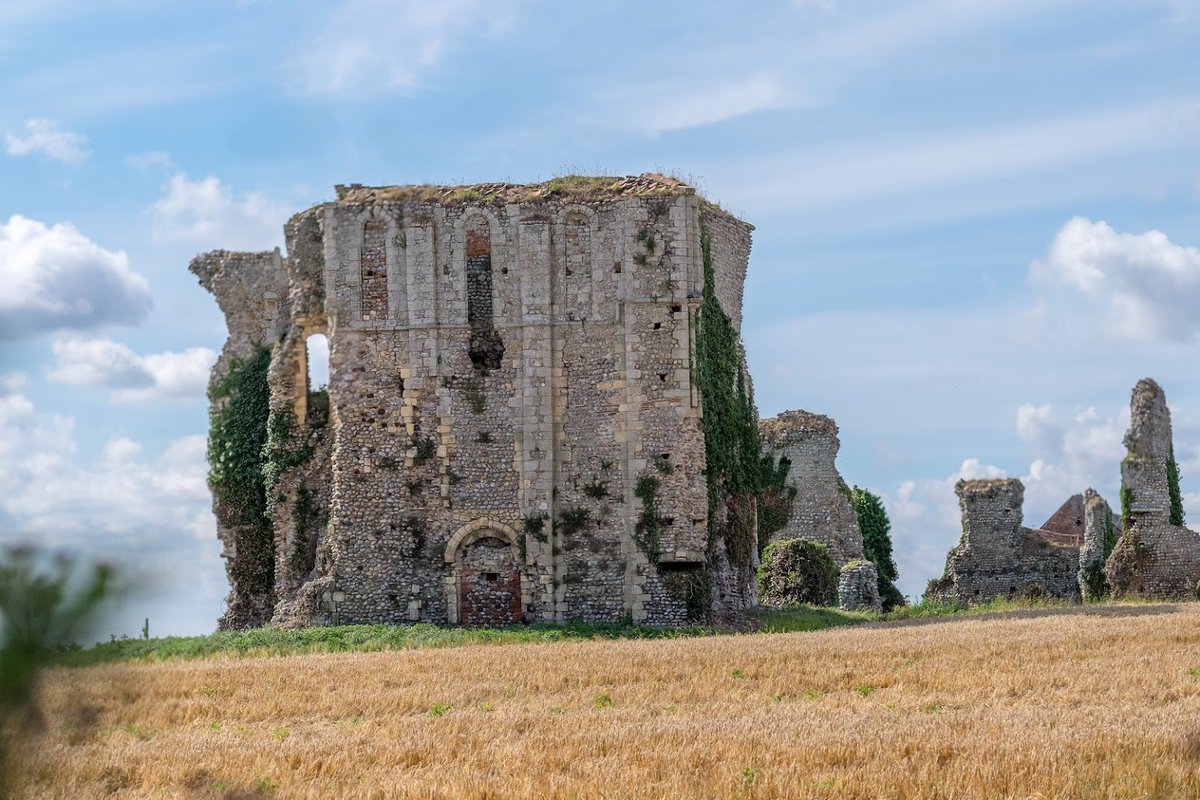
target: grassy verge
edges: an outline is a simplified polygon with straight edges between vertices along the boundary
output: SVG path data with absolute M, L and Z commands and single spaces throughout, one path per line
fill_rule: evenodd
M 411 625 L 355 625 L 287 630 L 264 628 L 240 631 L 224 631 L 202 636 L 141 639 L 122 638 L 85 649 L 72 647 L 57 654 L 56 663 L 67 666 L 87 666 L 117 662 L 201 659 L 217 657 L 283 656 L 316 653 L 367 652 L 452 647 L 485 644 L 514 644 L 594 640 L 673 639 L 735 632 L 772 633 L 803 632 L 861 624 L 956 616 L 971 616 L 1033 610 L 1083 608 L 1063 601 L 999 600 L 973 606 L 954 603 L 924 602 L 883 614 L 807 606 L 777 608 L 760 607 L 746 613 L 745 624 L 733 628 L 697 626 L 676 629 L 624 624 L 539 624 L 501 628 L 453 628 L 422 623 Z

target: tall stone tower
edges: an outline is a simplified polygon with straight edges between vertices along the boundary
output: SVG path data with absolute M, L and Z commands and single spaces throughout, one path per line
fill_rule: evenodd
M 739 337 L 743 288 L 752 229 L 669 177 L 646 175 L 628 178 L 562 178 L 535 185 L 337 187 L 337 199 L 294 216 L 286 226 L 288 254 L 215 252 L 194 259 L 191 268 L 225 311 L 230 335 L 212 378 L 211 482 L 232 587 L 223 626 L 419 621 L 482 624 L 578 619 L 678 624 L 716 610 L 751 605 L 756 554 L 752 495 L 741 496 L 726 456 L 756 423 Z M 307 381 L 306 340 L 318 332 L 329 337 L 331 377 L 324 393 Z M 262 501 L 244 483 L 258 466 Z M 261 462 L 248 465 L 257 444 Z

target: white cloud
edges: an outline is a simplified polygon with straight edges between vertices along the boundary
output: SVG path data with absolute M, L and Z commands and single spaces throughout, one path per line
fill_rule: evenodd
M 290 212 L 258 192 L 245 192 L 238 198 L 230 187 L 211 175 L 194 182 L 184 173 L 178 172 L 170 178 L 165 195 L 147 209 L 155 224 L 154 236 L 161 241 L 191 242 L 206 247 L 253 250 L 269 249 L 282 244 L 282 228 Z
M 147 151 L 149 152 L 138 153 L 128 156 L 126 160 L 132 166 L 140 170 L 146 170 L 155 167 L 167 169 L 175 166 L 173 161 L 168 152 L 162 151 Z
M 146 315 L 151 305 L 149 286 L 144 278 L 130 269 L 125 251 L 110 251 L 89 240 L 67 222 L 50 227 L 16 214 L 6 223 L 0 223 L 0 340 L 21 338 L 57 329 L 88 329 L 111 323 L 136 324 Z
M 440 0 L 434 3 L 423 0 L 349 0 L 333 7 L 317 21 L 312 33 L 294 46 L 295 54 L 289 65 L 289 82 L 295 80 L 300 91 L 309 95 L 366 96 L 382 93 L 405 93 L 419 88 L 429 72 L 438 66 L 451 50 L 467 48 L 475 40 L 495 36 L 512 23 L 514 4 L 508 0 Z
M 1136 341 L 1163 339 L 1194 341 L 1200 338 L 1200 249 L 1173 243 L 1165 234 L 1155 230 L 1139 234 L 1119 233 L 1106 223 L 1075 216 L 1060 229 L 1051 244 L 1046 258 L 1031 265 L 1031 278 L 1039 287 L 1069 289 L 1084 308 L 1077 316 L 1094 320 L 1100 330 L 1111 337 Z
M 147 458 L 140 444 L 124 436 L 112 436 L 98 459 L 91 466 L 80 462 L 74 437 L 75 419 L 39 413 L 25 395 L 18 392 L 0 396 L 0 521 L 5 523 L 7 538 L 33 538 L 46 547 L 82 547 L 91 551 L 124 550 L 154 543 L 183 531 L 190 541 L 197 516 L 207 512 L 211 500 L 207 489 L 204 436 L 189 436 L 172 442 L 161 454 Z
M 5 135 L 6 151 L 10 156 L 19 157 L 39 154 L 48 159 L 65 163 L 78 164 L 84 162 L 90 154 L 85 136 L 61 129 L 55 121 L 39 118 L 27 120 L 24 129 L 24 135 L 9 133 Z
M 124 403 L 173 398 L 203 398 L 211 368 L 217 357 L 216 352 L 206 347 L 193 347 L 180 352 L 167 352 L 142 356 L 125 346 L 107 339 L 68 339 L 55 342 L 52 347 L 57 361 L 47 376 L 53 381 L 75 385 L 101 387 L 113 390 L 113 401 Z

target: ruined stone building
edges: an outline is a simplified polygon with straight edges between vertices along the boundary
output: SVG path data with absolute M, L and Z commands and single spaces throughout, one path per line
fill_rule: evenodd
M 1121 518 L 1116 520 L 1107 502 L 1092 489 L 1071 498 L 1037 530 L 1022 527 L 1023 484 L 1016 479 L 958 481 L 956 488 L 962 510 L 963 537 L 949 553 L 944 576 L 930 584 L 928 596 L 972 603 L 1007 597 L 1040 596 L 1072 600 L 1097 598 L 1109 592 L 1118 597 L 1128 595 L 1158 598 L 1194 597 L 1200 588 L 1200 534 L 1184 528 L 1182 504 L 1172 446 L 1170 418 L 1162 389 L 1152 380 L 1142 379 L 1132 391 L 1130 428 L 1124 440 L 1129 453 L 1121 465 Z
M 579 619 L 674 624 L 754 602 L 754 499 L 736 478 L 752 454 L 741 450 L 757 424 L 740 343 L 742 295 L 752 228 L 668 177 L 647 175 L 629 178 L 563 178 L 536 185 L 338 187 L 336 199 L 295 215 L 286 225 L 287 254 L 215 251 L 195 258 L 190 267 L 226 314 L 229 337 L 211 380 L 210 481 L 231 586 L 224 626 L 421 621 L 480 624 Z M 307 380 L 306 341 L 315 334 L 327 335 L 331 357 L 326 392 Z
M 775 458 L 786 458 L 789 462 L 787 482 L 797 490 L 786 526 L 771 535 L 772 540 L 807 538 L 823 543 L 839 566 L 863 557 L 863 541 L 857 516 L 845 492 L 845 485 L 836 468 L 835 460 L 840 447 L 837 424 L 831 418 L 801 410 L 792 410 L 762 421 L 759 425 L 763 452 Z
M 1200 596 L 1200 534 L 1183 526 L 1184 514 L 1173 448 L 1170 414 L 1162 388 L 1151 379 L 1142 379 L 1133 389 L 1131 401 L 1131 424 L 1124 440 L 1128 453 L 1121 465 L 1121 495 L 1123 531 L 1106 564 L 1105 573 L 1115 595 L 1133 594 L 1148 597 L 1175 598 Z

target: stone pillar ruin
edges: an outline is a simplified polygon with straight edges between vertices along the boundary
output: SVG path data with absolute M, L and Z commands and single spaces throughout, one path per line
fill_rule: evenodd
M 1133 595 L 1161 598 L 1179 598 L 1195 596 L 1200 578 L 1200 534 L 1183 527 L 1179 518 L 1173 519 L 1172 504 L 1180 504 L 1177 475 L 1171 476 L 1174 465 L 1170 414 L 1162 387 L 1147 377 L 1138 382 L 1132 391 L 1130 427 L 1124 439 L 1128 453 L 1121 466 L 1122 533 L 1107 562 L 1105 572 L 1115 596 Z
M 760 430 L 764 455 L 790 460 L 787 482 L 797 490 L 786 527 L 771 536 L 772 541 L 799 538 L 807 538 L 824 544 L 839 567 L 853 560 L 863 559 L 863 544 L 857 516 L 846 494 L 846 486 L 834 464 L 840 445 L 837 425 L 831 418 L 801 410 L 792 410 L 761 421 Z

